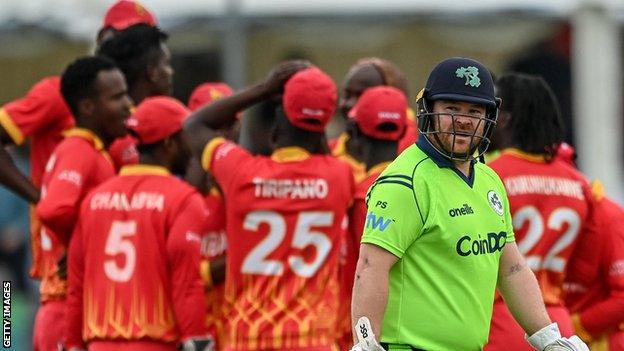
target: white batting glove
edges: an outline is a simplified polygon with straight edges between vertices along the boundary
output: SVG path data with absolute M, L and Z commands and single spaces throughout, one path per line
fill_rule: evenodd
M 565 338 L 561 336 L 557 323 L 553 323 L 532 334 L 527 340 L 534 349 L 540 351 L 589 351 L 588 347 L 579 337 L 575 335 L 569 338 Z
M 377 341 L 373 332 L 369 319 L 366 317 L 360 317 L 357 322 L 355 328 L 358 343 L 352 347 L 351 351 L 385 351 Z

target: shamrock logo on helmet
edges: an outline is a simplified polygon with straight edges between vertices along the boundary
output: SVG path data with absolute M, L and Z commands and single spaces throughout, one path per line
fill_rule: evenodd
M 479 72 L 478 68 L 472 66 L 466 67 L 461 67 L 457 69 L 455 73 L 458 78 L 465 78 L 466 80 L 465 85 L 469 85 L 473 87 L 478 87 L 481 85 L 481 81 L 478 76 Z

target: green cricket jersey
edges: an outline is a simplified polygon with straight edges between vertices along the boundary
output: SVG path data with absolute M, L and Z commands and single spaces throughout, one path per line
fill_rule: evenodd
M 505 243 L 515 241 L 509 207 L 503 184 L 493 170 L 481 163 L 474 163 L 470 178 L 466 177 L 454 167 L 452 163 L 434 150 L 422 135 L 418 143 L 405 150 L 380 176 L 370 189 L 367 198 L 368 211 L 362 242 L 378 245 L 397 256 L 400 260 L 391 268 L 389 296 L 383 322 L 381 342 L 406 345 L 426 350 L 480 350 L 487 342 L 497 279 L 499 262 Z

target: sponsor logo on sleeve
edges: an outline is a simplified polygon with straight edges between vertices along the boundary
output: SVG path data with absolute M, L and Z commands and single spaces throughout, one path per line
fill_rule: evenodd
M 72 170 L 64 170 L 58 175 L 58 179 L 64 181 L 71 183 L 77 186 L 77 187 L 81 187 L 82 185 L 82 176 L 78 171 Z
M 490 190 L 487 195 L 489 204 L 490 206 L 499 216 L 503 216 L 504 213 L 504 209 L 502 201 L 500 196 L 496 191 L 492 190 Z
M 382 216 L 377 216 L 372 212 L 368 212 L 366 220 L 366 228 L 368 229 L 377 230 L 383 232 L 395 221 L 394 219 L 386 218 Z

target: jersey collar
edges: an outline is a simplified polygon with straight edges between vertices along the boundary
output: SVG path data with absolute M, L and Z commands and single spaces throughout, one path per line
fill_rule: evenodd
M 276 149 L 271 156 L 271 160 L 282 163 L 287 162 L 294 162 L 301 161 L 307 159 L 311 156 L 310 152 L 300 147 L 293 146 L 289 147 L 285 147 Z
M 475 176 L 474 165 L 476 162 L 476 160 L 470 160 L 470 172 L 468 177 L 461 172 L 450 159 L 447 158 L 436 150 L 431 143 L 426 137 L 421 137 L 417 140 L 416 144 L 438 167 L 443 168 L 449 168 L 455 172 L 464 182 L 472 188 L 474 181 Z
M 516 157 L 529 161 L 539 163 L 546 163 L 546 159 L 544 155 L 528 153 L 516 148 L 507 148 L 503 150 L 502 149 L 502 154 L 515 156 Z
M 63 137 L 77 137 L 87 141 L 101 154 L 113 165 L 112 159 L 105 148 L 102 140 L 92 131 L 88 129 L 75 127 L 63 132 Z
M 143 164 L 137 164 L 133 165 L 127 165 L 122 167 L 119 172 L 119 176 L 138 175 L 151 175 L 170 176 L 171 174 L 169 170 L 164 167 L 160 166 L 151 165 Z

